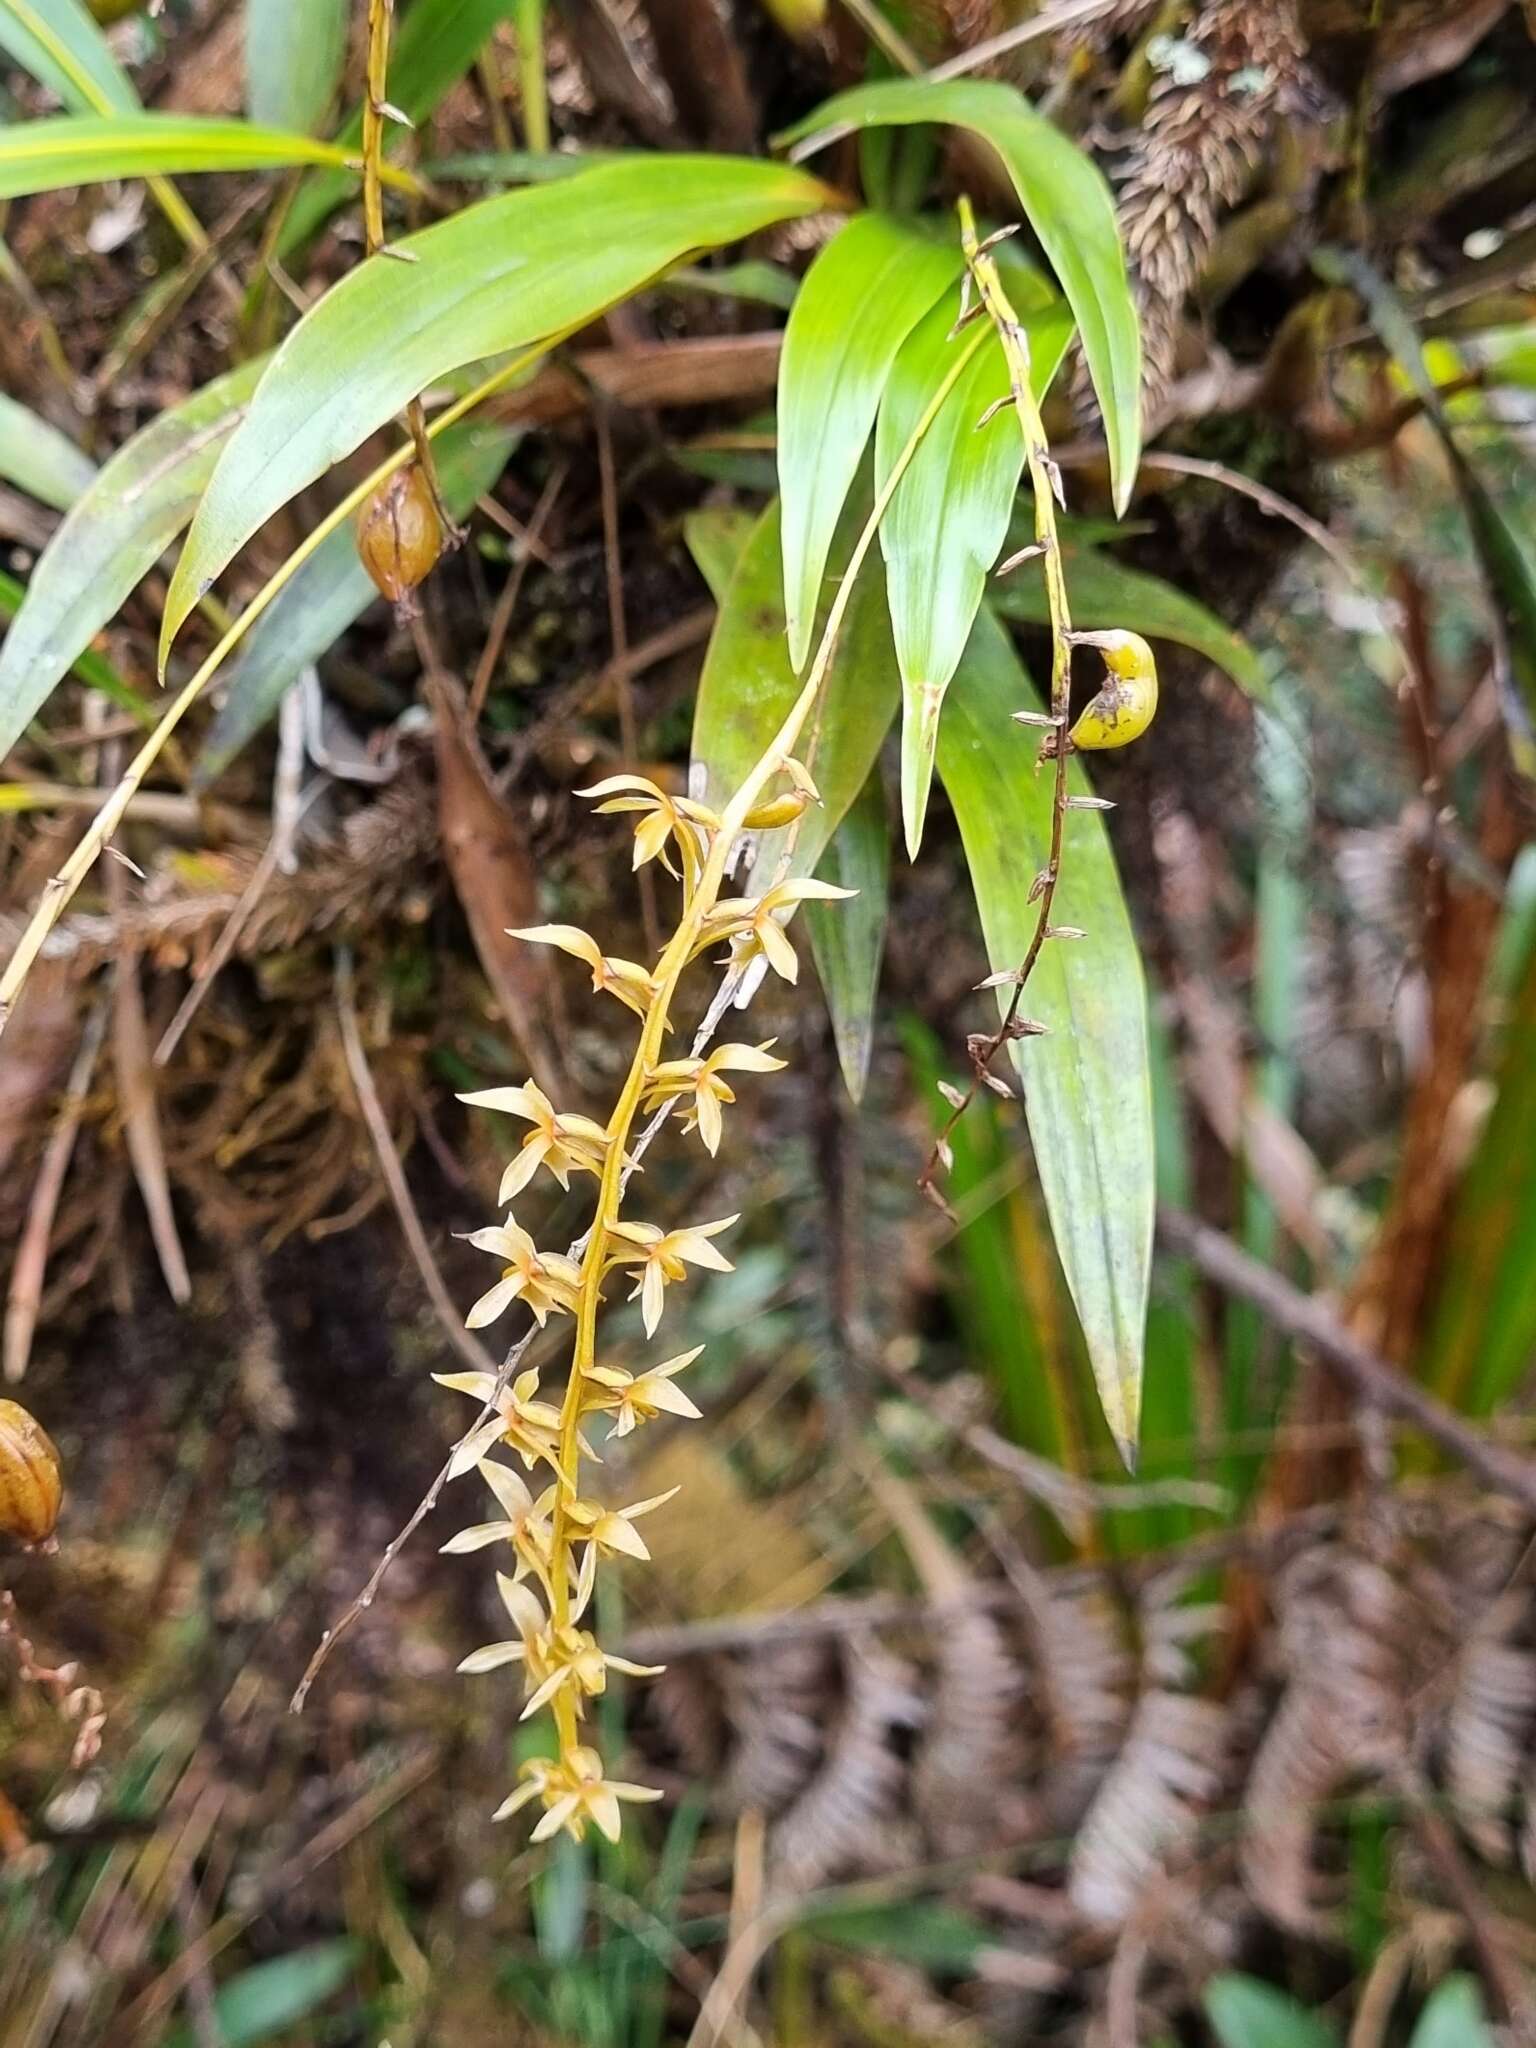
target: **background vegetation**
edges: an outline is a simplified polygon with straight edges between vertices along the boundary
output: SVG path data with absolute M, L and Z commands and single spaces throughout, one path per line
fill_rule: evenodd
M 57 1439 L 66 1495 L 55 1549 L 0 1541 L 0 2039 L 3 2043 L 976 2043 L 1467 2044 L 1532 2038 L 1536 1657 L 1529 1402 L 1536 1335 L 1536 869 L 1530 849 L 1536 638 L 1528 463 L 1536 51 L 1529 10 L 1497 0 L 1048 0 L 1046 5 L 409 0 L 370 102 L 365 10 L 319 0 L 167 0 L 157 7 L 0 0 L 0 472 L 5 1002 L 0 1078 L 6 1387 Z M 1078 627 L 1133 627 L 1157 646 L 1163 703 L 1148 738 L 1092 767 L 1114 816 L 1072 812 L 1058 915 L 1090 937 L 1045 948 L 1008 1086 L 950 1117 L 999 1012 L 975 984 L 1025 954 L 1053 799 L 1011 714 L 1048 696 L 1052 645 L 1038 564 L 992 579 L 1038 517 L 1012 419 L 972 432 L 1009 380 L 990 328 L 847 597 L 798 862 L 861 893 L 801 914 L 799 987 L 768 982 L 739 1036 L 775 1037 L 787 1074 L 742 1088 L 717 1158 L 658 1148 L 644 1190 L 658 1220 L 743 1213 L 728 1274 L 695 1277 L 668 1326 L 707 1421 L 606 1451 L 625 1499 L 683 1490 L 645 1523 L 654 1563 L 603 1588 L 602 1640 L 668 1672 L 596 1703 L 603 1753 L 667 1794 L 622 1836 L 535 1848 L 488 1816 L 537 1743 L 510 1685 L 453 1671 L 494 1618 L 477 1576 L 435 1553 L 459 1520 L 439 1509 L 355 1607 L 464 1421 L 432 1373 L 486 1360 L 463 1326 L 508 1141 L 457 1093 L 539 1077 L 563 1106 L 607 1114 L 634 1036 L 573 966 L 503 936 L 557 918 L 640 960 L 670 928 L 666 886 L 574 792 L 621 770 L 719 802 L 762 749 L 880 483 L 957 344 L 960 194 L 991 224 L 1027 222 L 997 258 L 1023 321 L 1064 492 L 1059 554 Z M 406 608 L 379 600 L 358 556 L 354 511 L 430 431 L 446 513 L 466 527 Z M 551 1185 L 518 1209 L 547 1246 L 585 1220 Z M 625 1310 L 608 1343 L 639 1369 L 640 1313 Z M 289 1698 L 341 1616 L 301 1715 Z M 1139 1470 L 1118 1458 L 1140 1383 Z

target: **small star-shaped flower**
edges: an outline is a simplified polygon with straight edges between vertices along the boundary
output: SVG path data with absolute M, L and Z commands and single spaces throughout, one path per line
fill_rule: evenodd
M 646 1335 L 653 1335 L 663 1313 L 665 1285 L 685 1281 L 687 1264 L 721 1272 L 733 1271 L 730 1262 L 708 1241 L 740 1220 L 734 1215 L 707 1224 L 668 1232 L 646 1222 L 615 1222 L 609 1226 L 609 1237 L 616 1241 L 614 1262 L 638 1268 L 638 1277 L 630 1299 L 640 1298 Z

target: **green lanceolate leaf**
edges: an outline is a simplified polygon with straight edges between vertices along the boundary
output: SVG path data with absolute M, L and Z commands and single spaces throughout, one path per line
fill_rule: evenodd
M 704 801 L 718 807 L 725 803 L 755 763 L 795 699 L 799 687 L 789 661 L 784 615 L 779 510 L 775 503 L 762 515 L 729 582 L 708 650 L 696 700 L 692 756 L 704 774 Z M 829 838 L 865 783 L 896 708 L 898 681 L 880 577 L 866 565 L 844 621 L 813 732 L 800 742 L 823 800 L 803 815 L 796 835 L 792 872 L 804 876 L 815 869 Z M 773 870 L 786 839 L 783 832 L 764 833 L 754 869 L 765 876 Z M 834 545 L 831 573 L 835 577 L 849 549 Z M 830 598 L 831 576 L 823 586 L 824 602 Z
M 416 0 L 402 15 L 391 48 L 388 75 L 388 100 L 415 125 L 427 121 L 450 89 L 463 78 L 500 21 L 513 12 L 517 0 Z M 344 177 L 321 175 L 307 181 L 296 198 L 278 238 L 278 255 L 290 257 L 352 194 L 355 184 Z M 361 147 L 362 117 L 360 109 L 347 120 L 337 141 L 355 154 Z M 291 5 L 304 10 L 313 0 L 289 0 Z M 390 145 L 390 129 L 386 129 L 386 146 Z
M 804 908 L 814 958 L 831 1019 L 842 1073 L 852 1101 L 862 1100 L 872 1051 L 874 1010 L 889 912 L 889 827 L 884 792 L 878 772 L 872 773 L 830 839 L 816 870 L 822 879 L 857 892 L 850 900 L 833 904 L 808 902 Z
M 0 199 L 117 179 L 200 172 L 228 172 L 283 168 L 302 163 L 347 164 L 347 153 L 310 137 L 257 127 L 241 121 L 148 112 L 129 115 L 62 116 L 0 128 Z
M 1080 1319 L 1107 1422 L 1129 1463 L 1138 1431 L 1155 1194 L 1147 1007 L 1143 973 L 1109 843 L 1098 813 L 1070 812 L 1052 922 L 1085 930 L 1085 939 L 1051 941 L 1043 948 L 1026 990 L 1022 1014 L 1047 1026 L 1049 1035 L 1023 1039 L 1014 1046 L 1037 1167 L 1062 1267 Z M 1051 820 L 1051 777 L 1033 773 L 1032 749 L 1010 720 L 1014 710 L 1040 708 L 1040 700 L 997 621 L 983 608 L 951 687 L 938 745 L 938 768 L 959 823 L 991 966 L 998 973 L 1018 966 L 1027 949 L 1038 911 L 1029 899 L 1033 879 L 1047 861 Z M 1087 794 L 1086 780 L 1074 765 L 1072 787 Z
M 253 121 L 302 133 L 313 133 L 324 124 L 341 79 L 345 57 L 348 0 L 245 0 L 246 105 Z
M 116 59 L 100 27 L 81 0 L 0 0 L 0 48 L 57 96 L 66 107 L 82 112 L 109 109 L 130 113 L 138 111 L 139 100 L 131 80 Z
M 1413 2032 L 1408 2048 L 1496 2048 L 1496 2037 L 1486 2017 L 1480 1986 L 1475 1978 L 1464 1973 L 1443 1979 L 1435 1988 L 1425 2005 Z
M 985 427 L 978 426 L 990 407 L 1009 395 L 1009 374 L 1000 343 L 991 331 L 952 338 L 948 309 L 940 304 L 915 328 L 899 354 L 882 399 L 876 439 L 876 484 L 889 475 L 918 419 L 960 349 L 973 345 L 974 352 L 910 463 L 879 528 L 891 617 L 903 688 L 901 795 L 904 832 L 909 855 L 915 857 L 921 840 L 944 694 L 965 649 L 990 570 L 1006 537 L 1025 454 L 1018 422 L 1008 406 Z M 1059 300 L 1049 311 L 1027 317 L 1033 388 L 1042 396 L 1058 366 L 1071 333 L 1071 318 Z
M 0 477 L 55 510 L 65 510 L 87 488 L 96 472 L 94 464 L 72 440 L 28 408 L 0 392 Z
M 885 382 L 904 340 L 929 307 L 956 283 L 963 260 L 956 240 L 939 241 L 907 224 L 874 212 L 857 216 L 821 251 L 805 276 L 785 329 L 778 388 L 778 469 L 783 516 L 784 583 L 791 663 L 798 674 L 809 654 L 816 607 L 832 538 L 868 442 Z
M 191 530 L 169 592 L 161 639 L 161 663 L 191 607 L 261 524 L 441 376 L 472 361 L 527 346 L 584 323 L 685 255 L 822 207 L 827 191 L 802 173 L 747 159 L 657 156 L 640 163 L 600 167 L 573 179 L 486 200 L 396 245 L 410 260 L 378 255 L 351 271 L 300 321 L 274 357 L 246 419 L 223 454 Z
M 1104 418 L 1116 507 L 1123 512 L 1133 486 L 1140 450 L 1140 337 L 1109 186 L 1089 157 L 1010 86 L 992 80 L 886 80 L 838 94 L 780 139 L 787 141 L 872 126 L 934 122 L 964 127 L 988 142 L 1005 164 L 1034 233 L 1057 274 L 1080 331 L 1085 358 Z
M 10 747 L 61 678 L 190 519 L 225 441 L 241 419 L 264 366 L 258 359 L 224 375 L 158 417 L 127 442 L 91 480 L 39 558 L 23 604 L 0 650 L 0 755 Z
M 350 522 L 334 531 L 301 566 L 257 620 L 225 676 L 225 698 L 197 760 L 193 784 L 206 788 L 275 713 L 285 693 L 305 669 L 318 660 L 379 596 L 358 555 L 355 528 Z M 434 446 L 440 488 L 450 513 L 461 520 L 495 484 L 520 434 L 516 428 L 472 421 L 445 430 Z
M 1129 626 L 1150 639 L 1165 639 L 1194 650 L 1223 670 L 1253 702 L 1266 703 L 1270 694 L 1268 678 L 1254 648 L 1206 607 L 1164 580 L 1129 567 L 1102 553 L 1064 541 L 1062 557 L 1075 627 L 1094 631 Z M 1049 605 L 1039 572 L 1025 569 L 996 584 L 988 601 L 999 616 L 1033 624 L 1049 624 Z

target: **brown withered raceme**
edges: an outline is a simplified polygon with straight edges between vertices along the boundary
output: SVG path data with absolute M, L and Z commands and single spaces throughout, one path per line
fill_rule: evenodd
M 0 1400 L 0 1530 L 30 1544 L 42 1543 L 53 1533 L 63 1496 L 60 1460 L 52 1440 L 27 1410 L 12 1400 Z
M 431 486 L 418 465 L 411 464 L 385 480 L 364 504 L 358 515 L 357 542 L 360 559 L 379 592 L 403 609 L 411 607 L 411 594 L 433 569 L 442 552 L 444 533 Z

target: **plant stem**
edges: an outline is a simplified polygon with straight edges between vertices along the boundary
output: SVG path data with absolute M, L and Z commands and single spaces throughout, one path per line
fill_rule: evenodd
M 803 687 L 775 735 L 728 803 L 682 916 L 653 974 L 656 987 L 626 1080 L 607 1125 L 608 1140 L 593 1223 L 583 1251 L 572 1364 L 562 1408 L 560 1451 L 561 1482 L 557 1487 L 551 1539 L 553 1621 L 564 1625 L 569 1613 L 569 1496 L 574 1496 L 579 1458 L 578 1432 L 587 1377 L 596 1359 L 596 1328 L 611 1227 L 618 1219 L 628 1138 L 649 1075 L 656 1062 L 673 995 L 697 945 L 706 917 L 717 901 L 732 848 L 766 785 L 784 766 L 824 686 L 858 576 L 888 506 L 920 442 L 979 344 L 979 335 L 960 348 L 880 490 L 840 582 Z M 562 1753 L 576 1745 L 576 1702 L 564 1691 L 556 1696 L 554 1709 Z
M 525 142 L 529 152 L 544 153 L 550 149 L 550 133 L 544 47 L 544 0 L 517 0 L 515 26 L 521 102 Z
M 393 0 L 369 0 L 367 74 L 362 114 L 363 204 L 367 254 L 372 257 L 382 249 L 385 241 L 381 174 L 390 34 Z
M 1000 340 L 1007 364 L 1013 405 L 1021 429 L 1034 498 L 1035 532 L 1046 586 L 1052 647 L 1050 710 L 1056 744 L 1050 839 L 1047 863 L 1037 883 L 1039 908 L 1035 928 L 1014 979 L 1012 995 L 998 1029 L 974 1055 L 972 1083 L 944 1124 L 918 1183 L 926 1191 L 931 1190 L 951 1133 L 974 1098 L 987 1069 L 1001 1047 L 1012 1038 L 1027 981 L 1052 931 L 1051 916 L 1060 874 L 1069 791 L 1067 731 L 1070 703 L 1071 615 L 1055 519 L 1058 478 L 1031 383 L 1028 339 L 1003 286 L 994 260 L 977 238 L 971 203 L 963 196 L 959 202 L 962 248 L 979 303 Z

